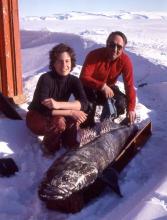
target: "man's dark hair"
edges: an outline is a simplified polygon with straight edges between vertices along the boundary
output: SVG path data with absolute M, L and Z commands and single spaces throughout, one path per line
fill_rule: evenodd
M 69 46 L 63 43 L 58 44 L 57 46 L 53 47 L 49 53 L 50 62 L 49 65 L 49 69 L 53 71 L 55 70 L 54 65 L 55 61 L 57 60 L 59 55 L 64 52 L 67 52 L 71 58 L 71 71 L 72 71 L 76 64 L 76 58 L 74 50 Z
M 119 31 L 117 31 L 110 33 L 110 34 L 107 39 L 106 44 L 107 45 L 108 45 L 110 40 L 113 36 L 118 35 L 121 37 L 122 37 L 123 41 L 124 41 L 124 45 L 128 44 L 127 43 L 127 38 L 125 34 Z

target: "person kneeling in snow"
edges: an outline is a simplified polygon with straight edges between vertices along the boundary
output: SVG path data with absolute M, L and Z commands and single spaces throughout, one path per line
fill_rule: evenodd
M 72 48 L 67 45 L 63 44 L 59 44 L 53 48 L 50 52 L 50 62 L 49 67 L 51 71 L 47 72 L 40 76 L 34 94 L 33 99 L 28 108 L 28 111 L 26 119 L 27 126 L 31 131 L 37 135 L 44 135 L 43 143 L 44 145 L 44 151 L 49 154 L 53 154 L 57 150 L 59 149 L 61 145 L 75 148 L 79 146 L 77 139 L 77 129 L 87 118 L 87 112 L 89 105 L 82 85 L 80 80 L 76 76 L 69 74 L 75 66 L 76 59 L 75 58 L 75 54 Z M 75 101 L 69 101 L 71 94 L 75 97 Z
M 132 63 L 129 57 L 124 50 L 127 43 L 127 39 L 124 33 L 119 31 L 115 31 L 110 34 L 107 39 L 105 47 L 96 49 L 90 52 L 87 56 L 84 63 L 81 73 L 80 78 L 83 83 L 88 100 L 92 103 L 93 108 L 92 114 L 89 114 L 88 120 L 90 124 L 90 122 L 94 117 L 96 105 L 100 105 L 104 106 L 104 112 L 102 112 L 102 116 L 107 114 L 109 115 L 110 107 L 106 100 L 114 102 L 118 116 L 122 114 L 127 113 L 127 117 L 130 123 L 134 123 L 136 115 L 135 111 L 136 97 L 136 93 L 134 87 L 134 83 L 133 68 Z M 123 94 L 115 84 L 117 80 L 120 75 L 122 75 L 126 94 L 127 95 Z

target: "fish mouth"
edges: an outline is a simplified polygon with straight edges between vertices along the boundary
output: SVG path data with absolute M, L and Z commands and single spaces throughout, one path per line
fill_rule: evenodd
M 41 197 L 46 199 L 47 200 L 63 200 L 69 197 L 74 193 L 80 191 L 80 190 L 94 182 L 98 175 L 98 171 L 96 167 L 95 166 L 91 166 L 88 164 L 82 164 L 82 168 L 78 169 L 78 171 L 70 170 L 64 172 L 61 177 L 54 176 L 54 177 L 50 183 L 45 183 L 42 185 L 41 186 L 40 195 Z

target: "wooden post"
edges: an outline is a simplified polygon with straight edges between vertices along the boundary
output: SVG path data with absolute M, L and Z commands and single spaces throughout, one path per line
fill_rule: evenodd
M 18 7 L 18 0 L 0 0 L 0 91 L 6 96 L 13 99 L 14 102 L 18 104 L 23 102 L 24 98 L 22 88 L 22 76 L 21 61 L 20 38 L 19 26 Z

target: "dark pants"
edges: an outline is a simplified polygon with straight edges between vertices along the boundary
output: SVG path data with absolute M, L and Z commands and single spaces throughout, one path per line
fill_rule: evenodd
M 91 109 L 89 112 L 88 117 L 86 121 L 83 126 L 93 126 L 94 124 L 94 119 L 96 108 L 97 105 L 101 105 L 103 106 L 103 110 L 101 116 L 101 118 L 102 120 L 110 116 L 110 111 L 108 103 L 106 98 L 102 92 L 98 90 L 93 89 L 89 87 L 84 86 L 85 91 L 91 107 Z M 111 101 L 114 105 L 116 110 L 116 113 L 117 117 L 122 114 L 124 114 L 127 107 L 127 100 L 126 95 L 119 90 L 118 86 L 113 86 L 111 87 L 114 93 L 114 96 L 113 96 Z M 114 103 L 113 102 L 114 100 Z
M 26 120 L 27 127 L 35 134 L 38 135 L 43 135 L 44 137 L 43 142 L 46 152 L 51 153 L 51 154 L 58 150 L 61 146 L 61 145 L 66 146 L 71 148 L 75 148 L 79 146 L 79 144 L 76 139 L 77 133 L 76 124 L 74 120 L 70 117 L 56 116 L 45 116 L 36 111 L 32 110 L 27 113 Z

